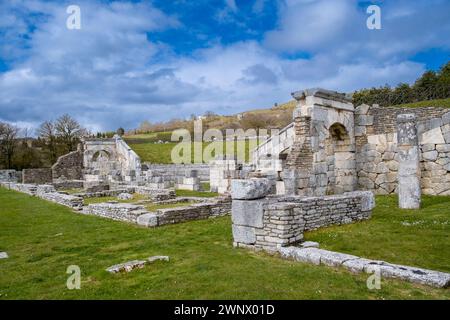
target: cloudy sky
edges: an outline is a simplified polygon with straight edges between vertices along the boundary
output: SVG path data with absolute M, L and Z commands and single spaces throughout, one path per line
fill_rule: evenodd
M 131 130 L 144 120 L 158 121 L 203 114 L 210 110 L 220 114 L 230 114 L 253 108 L 270 107 L 273 103 L 289 101 L 291 91 L 317 86 L 347 92 L 364 87 L 411 82 L 426 69 L 436 69 L 450 58 L 450 0 L 406 0 L 368 1 L 346 0 L 192 0 L 119 1 L 91 0 L 52 1 L 36 0 L 0 0 L 0 120 L 31 127 L 65 113 L 71 114 L 91 130 L 115 130 L 119 125 Z M 382 30 L 370 30 L 366 27 L 367 7 L 372 4 L 380 5 L 382 12 Z M 81 30 L 70 30 L 66 28 L 67 6 L 76 3 L 81 9 Z

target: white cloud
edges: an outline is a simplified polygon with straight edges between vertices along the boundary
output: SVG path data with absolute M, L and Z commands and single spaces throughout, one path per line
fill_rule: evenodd
M 16 1 L 16 9 L 24 15 L 14 16 L 5 3 L 1 5 L 0 20 L 11 45 L 0 44 L 0 55 L 11 56 L 12 52 L 19 52 L 21 57 L 11 70 L 0 74 L 0 119 L 33 125 L 66 112 L 71 113 L 92 130 L 113 130 L 120 126 L 131 128 L 144 120 L 157 121 L 203 113 L 209 109 L 219 113 L 232 113 L 254 108 L 258 108 L 289 100 L 291 92 L 302 88 L 319 86 L 340 91 L 349 91 L 360 88 L 413 81 L 424 69 L 423 65 L 407 61 L 408 55 L 429 46 L 449 47 L 449 38 L 442 35 L 449 29 L 449 22 L 444 19 L 445 14 L 434 8 L 421 7 L 420 11 L 427 20 L 420 23 L 407 20 L 418 15 L 416 9 L 407 14 L 394 14 L 384 21 L 382 32 L 374 33 L 366 30 L 364 10 L 358 11 L 355 1 L 336 1 L 288 0 L 279 13 L 279 28 L 266 34 L 265 42 L 245 41 L 224 45 L 217 42 L 189 56 L 176 56 L 167 44 L 157 42 L 147 36 L 147 32 L 181 27 L 181 23 L 148 4 L 123 2 L 110 4 L 90 1 L 81 2 L 82 16 L 82 29 L 76 32 L 65 29 L 66 9 L 55 3 L 35 1 Z M 279 53 L 309 51 L 311 58 L 287 58 Z M 32 22 L 25 18 L 29 12 L 39 13 Z M 228 2 L 228 13 L 235 6 L 236 2 Z M 390 12 L 398 6 L 390 5 L 383 10 Z M 30 24 L 38 26 L 30 32 Z M 22 34 L 30 35 L 24 41 Z

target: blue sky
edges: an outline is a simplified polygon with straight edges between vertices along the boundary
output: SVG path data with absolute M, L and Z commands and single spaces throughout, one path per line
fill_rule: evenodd
M 268 107 L 289 100 L 291 91 L 317 86 L 345 92 L 367 87 L 412 82 L 426 69 L 437 69 L 450 58 L 450 0 L 385 1 L 331 0 L 202 0 L 198 1 L 178 0 L 131 1 L 79 0 L 70 1 L 14 0 L 0 2 L 0 121 L 6 121 L 32 128 L 44 121 L 68 112 L 92 130 L 114 130 L 120 126 L 131 129 L 144 120 L 155 122 L 213 111 L 222 114 L 230 114 L 254 108 Z M 367 7 L 372 4 L 380 5 L 382 15 L 382 30 L 370 30 L 366 28 Z M 67 30 L 66 25 L 68 4 L 80 5 L 81 11 L 81 30 Z

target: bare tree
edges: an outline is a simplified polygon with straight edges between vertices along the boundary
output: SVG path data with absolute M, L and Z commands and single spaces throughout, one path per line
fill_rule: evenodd
M 51 162 L 52 163 L 56 162 L 57 156 L 57 139 L 55 126 L 53 122 L 49 121 L 44 121 L 37 130 L 36 132 L 39 137 L 45 142 L 45 146 L 47 147 L 50 154 L 50 158 Z
M 18 134 L 20 130 L 19 128 L 10 124 L 4 123 L 0 123 L 0 148 L 1 152 L 4 157 L 5 163 L 7 169 L 11 169 L 12 165 L 12 160 L 16 150 Z
M 64 114 L 64 115 L 57 119 L 55 125 L 56 134 L 66 146 L 69 152 L 74 151 L 78 141 L 86 132 L 77 121 L 68 114 Z

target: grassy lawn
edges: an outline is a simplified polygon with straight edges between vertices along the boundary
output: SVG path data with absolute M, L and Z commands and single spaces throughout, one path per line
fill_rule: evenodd
M 322 248 L 390 262 L 450 272 L 450 197 L 439 197 L 423 196 L 423 208 L 419 211 L 411 210 L 401 210 L 397 208 L 397 196 L 384 196 L 376 198 L 377 204 L 372 220 L 350 225 L 329 227 L 305 234 L 305 239 L 319 242 Z
M 231 222 L 229 217 L 192 222 L 149 229 L 96 217 L 76 214 L 64 207 L 22 194 L 0 188 L 0 251 L 7 251 L 11 258 L 0 261 L 0 299 L 220 299 L 390 299 L 433 298 L 450 299 L 450 290 L 434 289 L 393 280 L 382 280 L 382 290 L 368 290 L 366 286 L 367 275 L 352 275 L 345 270 L 286 261 L 266 254 L 232 248 Z M 394 239 L 399 247 L 392 247 L 396 255 L 390 259 L 405 263 L 416 257 L 416 264 L 424 267 L 433 266 L 439 269 L 448 269 L 448 237 L 443 244 L 443 233 L 449 234 L 448 225 L 435 224 L 430 221 L 449 219 L 449 198 L 431 198 L 426 201 L 420 220 L 428 221 L 429 231 L 398 225 L 398 221 L 413 221 L 418 213 L 402 213 L 395 209 L 390 199 L 384 200 L 379 199 L 380 209 L 376 210 L 373 220 L 375 225 L 386 225 L 386 240 L 374 228 L 372 240 L 366 244 L 371 247 L 391 246 L 390 239 Z M 112 275 L 103 270 L 108 266 L 135 259 L 143 259 L 153 255 L 169 255 L 172 261 L 157 263 L 127 274 Z M 68 290 L 65 285 L 68 276 L 65 271 L 69 265 L 79 265 L 82 273 L 81 290 Z M 331 241 L 325 232 L 308 234 L 309 239 L 319 239 L 327 248 L 334 241 L 346 243 L 345 236 Z M 344 247 L 357 251 L 371 235 L 363 233 L 356 237 L 358 243 Z M 358 225 L 342 227 L 354 232 L 358 231 Z M 365 256 L 380 254 L 369 248 Z M 361 222 L 361 230 L 373 231 Z M 436 246 L 428 255 L 431 243 Z M 339 231 L 328 229 L 328 233 L 333 234 Z M 406 244 L 415 242 L 415 248 Z M 443 257 L 438 258 L 438 249 Z
M 143 162 L 157 163 L 162 164 L 168 164 L 172 163 L 171 154 L 172 150 L 179 143 L 172 142 L 164 144 L 157 144 L 150 142 L 143 138 L 141 139 L 136 139 L 134 135 L 132 140 L 129 139 L 128 142 L 130 146 L 139 156 Z M 209 155 L 209 152 L 205 154 L 205 148 L 209 146 L 211 147 L 217 146 L 221 143 L 223 144 L 222 149 L 222 154 L 227 154 L 226 149 L 226 144 L 223 142 L 214 142 L 208 143 L 204 142 L 202 147 L 203 149 L 202 154 Z M 250 143 L 246 140 L 244 148 L 245 155 L 246 161 L 250 161 Z M 191 147 L 191 162 L 195 161 L 194 160 L 194 147 L 192 142 Z M 236 155 L 238 146 L 236 141 L 234 147 Z M 145 135 L 140 135 L 137 137 L 141 137 Z

